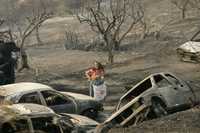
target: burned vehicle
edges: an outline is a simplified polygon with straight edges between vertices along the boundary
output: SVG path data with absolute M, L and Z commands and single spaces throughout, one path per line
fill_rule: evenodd
M 120 126 L 127 127 L 125 126 L 135 125 L 145 120 L 164 116 L 168 114 L 186 109 L 198 103 L 199 99 L 198 98 L 199 89 L 193 89 L 185 82 L 170 73 L 157 73 L 152 75 L 151 75 L 140 82 L 133 87 L 124 95 L 120 99 L 116 108 L 116 111 L 103 123 L 96 128 L 97 132 L 103 133 L 107 131 L 114 126 Z
M 195 41 L 189 41 L 183 44 L 179 47 L 177 49 L 177 53 L 181 60 L 182 61 L 188 62 L 199 63 L 200 61 L 200 42 L 198 41 L 199 42 Z
M 44 106 L 33 104 L 16 104 L 12 105 L 1 105 L 0 108 L 0 133 L 64 133 L 66 132 L 67 133 L 67 131 L 64 132 L 60 123 L 59 122 L 59 116 L 55 114 L 52 110 Z
M 99 111 L 103 110 L 103 105 L 100 103 L 94 100 L 93 98 L 86 95 L 78 94 L 77 93 L 63 92 L 57 91 L 50 87 L 49 86 L 37 83 L 15 83 L 17 84 L 12 84 L 8 85 L 0 86 L 0 101 L 9 102 L 16 104 L 17 103 L 33 103 L 42 105 L 47 106 L 54 110 L 57 113 L 68 113 L 79 114 L 87 116 L 91 118 L 95 118 L 98 114 L 98 110 Z
M 53 110 L 47 107 L 41 105 L 33 104 L 15 104 L 11 105 L 1 105 L 0 108 L 0 120 L 1 118 L 0 127 L 0 133 L 93 133 L 93 132 L 95 128 L 99 123 L 93 120 L 83 116 L 72 114 L 68 114 L 64 113 L 59 115 L 55 114 Z

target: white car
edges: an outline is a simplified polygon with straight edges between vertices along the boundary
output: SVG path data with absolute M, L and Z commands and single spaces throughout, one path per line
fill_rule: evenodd
M 54 89 L 49 86 L 38 83 L 15 83 L 17 84 L 13 84 L 0 86 L 0 101 L 8 101 L 15 104 L 20 103 L 33 103 L 42 105 L 47 106 L 54 110 L 57 113 L 64 113 L 79 114 L 84 115 L 91 118 L 96 118 L 98 114 L 98 110 L 99 111 L 103 110 L 103 106 L 102 104 L 91 97 L 86 95 L 68 92 L 63 92 L 54 90 Z

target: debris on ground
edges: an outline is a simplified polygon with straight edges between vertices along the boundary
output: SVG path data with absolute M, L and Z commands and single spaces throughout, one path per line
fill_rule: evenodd
M 120 132 L 128 133 L 198 133 L 200 130 L 200 122 L 199 124 L 200 118 L 200 109 L 198 108 L 194 108 L 192 109 L 174 114 L 158 119 L 150 120 L 151 121 L 146 121 L 140 124 L 140 125 L 128 127 L 129 128 L 114 128 L 109 131 L 109 133 L 122 133 Z

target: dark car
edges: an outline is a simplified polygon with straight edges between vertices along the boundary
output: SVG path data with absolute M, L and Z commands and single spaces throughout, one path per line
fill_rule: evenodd
M 17 84 L 12 84 L 8 85 L 0 86 L 0 100 L 5 102 L 11 102 L 15 104 L 18 103 L 32 103 L 39 104 L 50 107 L 52 109 L 57 113 L 66 113 L 79 114 L 87 116 L 91 118 L 95 118 L 98 114 L 98 110 L 99 111 L 103 110 L 103 105 L 91 97 L 86 95 L 74 93 L 57 91 L 46 85 L 41 84 L 37 83 L 15 83 Z

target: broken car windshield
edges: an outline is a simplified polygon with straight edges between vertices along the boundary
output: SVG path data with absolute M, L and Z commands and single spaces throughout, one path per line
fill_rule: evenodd
M 33 118 L 31 119 L 32 121 L 33 127 L 35 131 L 43 131 L 49 133 L 61 133 L 60 129 L 58 125 L 54 124 L 54 120 L 53 117 L 41 117 L 37 118 Z
M 9 123 L 5 123 L 2 127 L 2 133 L 13 133 L 28 132 L 29 131 L 29 127 L 28 122 L 26 119 L 22 119 L 20 120 L 16 120 Z

